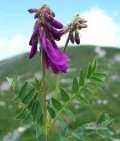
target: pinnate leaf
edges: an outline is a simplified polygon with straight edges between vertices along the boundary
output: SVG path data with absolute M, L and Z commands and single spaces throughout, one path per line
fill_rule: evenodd
M 62 88 L 60 88 L 61 98 L 62 96 L 63 101 L 67 102 L 69 100 L 69 96 L 67 92 Z

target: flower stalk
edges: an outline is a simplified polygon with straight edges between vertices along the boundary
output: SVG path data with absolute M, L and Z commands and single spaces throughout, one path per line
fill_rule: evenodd
M 55 89 L 54 98 L 58 99 L 56 98 L 58 98 L 58 93 L 60 82 L 61 76 L 61 72 L 59 72 L 57 76 L 56 86 Z M 68 46 L 71 35 L 71 32 L 69 32 L 68 38 L 67 38 L 64 49 L 63 48 L 63 53 L 66 53 Z
M 41 70 L 42 68 L 42 77 L 43 91 L 43 97 L 42 101 L 43 107 L 43 129 L 46 134 L 47 134 L 47 112 L 46 99 L 46 67 L 45 63 L 46 57 L 45 58 L 45 53 L 42 49 L 42 62 L 41 66 L 42 64 Z

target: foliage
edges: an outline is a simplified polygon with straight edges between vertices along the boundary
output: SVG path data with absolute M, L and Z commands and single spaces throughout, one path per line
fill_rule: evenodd
M 61 87 L 60 90 L 60 95 L 61 95 L 60 99 L 54 98 L 53 97 L 47 101 L 47 110 L 49 114 L 47 118 L 49 124 L 48 125 L 48 135 L 50 132 L 55 122 L 58 120 L 62 127 L 60 131 L 60 133 L 61 141 L 70 141 L 70 139 L 67 135 L 68 127 L 63 118 L 60 116 L 62 112 L 66 113 L 74 122 L 75 120 L 75 116 L 73 112 L 69 109 L 66 107 L 74 101 L 78 102 L 81 104 L 85 104 L 90 105 L 90 104 L 89 100 L 85 97 L 87 97 L 87 95 L 94 96 L 94 89 L 97 90 L 102 90 L 100 85 L 104 84 L 104 81 L 106 76 L 107 75 L 102 72 L 97 71 L 98 67 L 98 63 L 96 59 L 94 59 L 92 63 L 88 65 L 86 76 L 82 69 L 81 71 L 80 69 L 79 75 L 79 79 L 75 76 L 73 77 L 73 81 L 71 91 L 69 94 L 65 89 Z M 17 79 L 17 73 L 15 73 L 15 74 L 12 81 L 8 78 L 11 88 L 15 95 L 14 101 L 21 103 L 23 106 L 21 113 L 16 116 L 16 119 L 21 119 L 21 122 L 28 124 L 32 123 L 35 127 L 36 135 L 37 139 L 40 140 L 46 141 L 46 136 L 43 130 L 43 122 L 42 99 L 42 81 L 35 78 L 35 81 L 30 84 L 26 81 L 20 89 L 19 84 L 19 83 Z M 80 139 L 84 141 L 86 136 L 96 133 L 97 134 L 104 138 L 111 138 L 113 134 L 117 133 L 116 132 L 112 126 L 114 120 L 110 120 L 108 114 L 103 112 L 97 122 L 88 123 L 76 128 L 71 134 L 70 137 L 75 137 Z M 90 126 L 92 125 L 93 127 Z

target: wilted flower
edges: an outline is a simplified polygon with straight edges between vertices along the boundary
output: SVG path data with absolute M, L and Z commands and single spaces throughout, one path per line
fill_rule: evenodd
M 78 14 L 74 16 L 73 22 L 69 24 L 58 32 L 61 32 L 63 36 L 65 34 L 68 32 L 70 33 L 70 40 L 72 43 L 77 42 L 75 43 L 80 44 L 80 40 L 79 31 L 77 30 L 81 30 L 83 28 L 87 28 L 87 25 L 84 23 L 88 22 L 82 18 L 81 18 L 79 14 Z
M 58 29 L 62 29 L 63 27 L 63 25 L 58 21 L 54 19 L 55 15 L 55 14 L 47 5 L 43 5 L 40 9 L 29 9 L 28 11 L 31 13 L 35 13 L 35 14 L 34 18 L 38 18 L 37 19 L 34 26 L 33 33 L 29 42 L 29 45 L 33 47 L 31 47 L 31 53 L 30 51 L 29 57 L 30 59 L 36 54 L 37 50 L 38 43 L 40 43 L 41 46 L 40 49 L 41 50 L 45 52 L 46 60 L 46 67 L 49 68 L 51 67 L 54 73 L 64 72 L 65 73 L 68 67 L 67 62 L 71 60 L 60 50 L 55 42 L 55 40 L 60 40 L 60 38 L 63 34 L 63 32 L 61 31 L 56 30 Z

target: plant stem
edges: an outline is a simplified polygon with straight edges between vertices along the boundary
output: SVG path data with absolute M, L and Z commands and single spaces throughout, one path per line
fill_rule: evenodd
M 57 76 L 56 86 L 55 91 L 54 98 L 56 98 L 57 100 L 58 94 L 59 85 L 60 83 L 61 74 L 60 72 Z
M 68 105 L 71 100 L 72 102 L 72 100 L 75 96 L 77 94 L 73 94 L 73 96 L 68 100 L 70 101 L 68 101 L 64 104 L 62 108 L 58 113 L 54 120 L 53 121 L 51 125 L 51 129 L 52 128 L 57 119 L 66 106 Z
M 70 30 L 68 37 L 66 41 L 65 46 L 63 50 L 63 53 L 66 53 L 68 46 L 71 35 L 71 31 Z
M 54 97 L 55 98 L 57 99 L 58 95 L 58 91 L 60 83 L 61 75 L 61 73 L 58 73 L 57 78 L 55 90 Z M 71 35 L 71 31 L 70 30 L 68 37 L 66 41 L 65 46 L 63 50 L 63 53 L 66 53 L 68 46 Z
M 46 100 L 46 67 L 45 62 L 46 56 L 45 58 L 45 53 L 42 49 L 42 69 L 41 67 L 42 71 L 42 77 L 43 91 L 43 102 L 42 100 L 43 108 L 43 129 L 45 133 L 46 135 L 47 133 L 47 113 Z
M 74 93 L 70 98 L 63 106 L 61 110 L 59 111 L 57 115 L 53 121 L 51 125 L 51 129 L 52 128 L 57 119 L 61 113 L 64 109 L 65 107 L 66 109 L 66 107 L 74 98 L 78 93 L 79 92 L 80 92 L 83 87 L 84 86 L 80 86 L 80 87 L 77 93 Z

